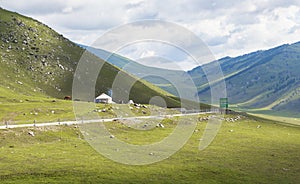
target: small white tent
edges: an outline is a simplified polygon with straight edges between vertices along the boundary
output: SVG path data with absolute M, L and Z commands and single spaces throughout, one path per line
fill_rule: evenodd
M 104 93 L 102 93 L 102 94 L 95 98 L 95 103 L 109 103 L 107 104 L 112 103 L 113 103 L 112 99 L 113 98 Z
M 129 100 L 128 104 L 134 104 L 133 100 Z

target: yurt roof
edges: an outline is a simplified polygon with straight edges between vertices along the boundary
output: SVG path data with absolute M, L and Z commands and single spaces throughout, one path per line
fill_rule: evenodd
M 111 98 L 111 97 L 104 93 L 103 93 L 97 97 L 95 98 L 98 99 L 104 99 Z

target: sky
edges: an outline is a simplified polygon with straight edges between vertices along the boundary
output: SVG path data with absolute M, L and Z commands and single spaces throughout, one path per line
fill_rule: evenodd
M 112 0 L 108 1 L 100 0 L 53 0 L 49 1 L 39 0 L 0 0 L 0 6 L 6 9 L 20 13 L 34 18 L 48 25 L 74 42 L 89 45 L 93 44 L 98 37 L 114 28 L 127 23 L 144 20 L 154 19 L 172 22 L 181 26 L 191 31 L 199 37 L 208 47 L 216 59 L 228 56 L 233 57 L 255 51 L 268 49 L 282 44 L 300 41 L 300 0 L 184 0 L 180 1 L 172 0 L 126 0 Z M 176 49 L 171 49 L 167 46 L 160 43 L 140 44 L 130 45 L 119 52 L 120 54 L 133 59 L 138 60 L 144 57 L 159 56 L 167 53 L 166 59 L 170 60 L 174 60 L 173 54 L 180 59 L 176 62 L 183 63 L 184 69 L 190 69 L 196 65 L 189 61 L 189 57 L 178 56 Z

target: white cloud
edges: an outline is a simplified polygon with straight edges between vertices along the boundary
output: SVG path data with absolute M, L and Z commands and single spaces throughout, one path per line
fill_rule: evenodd
M 2 0 L 0 6 L 35 18 L 47 24 L 73 41 L 86 44 L 91 44 L 102 34 L 112 28 L 121 24 L 139 20 L 150 19 L 156 19 L 174 22 L 191 30 L 202 39 L 210 48 L 217 58 L 229 55 L 234 56 L 261 49 L 265 49 L 285 43 L 292 43 L 300 40 L 300 0 L 201 0 L 186 0 L 178 2 L 171 0 L 160 1 L 156 0 L 151 1 L 139 0 L 122 1 L 116 0 L 107 1 L 101 0 L 88 0 L 84 1 L 78 0 L 53 0 L 49 1 L 35 0 L 22 1 L 16 0 Z M 134 37 L 136 33 L 132 33 L 127 35 Z
M 160 68 L 179 70 L 179 69 L 183 70 L 187 70 L 192 69 L 196 65 L 200 65 L 199 61 L 195 61 L 189 54 L 179 48 L 175 47 L 172 45 L 162 42 L 144 41 L 146 42 L 141 42 L 135 43 L 128 45 L 117 52 L 118 53 L 126 57 L 139 62 L 141 64 L 153 67 Z
M 140 58 L 151 57 L 156 55 L 155 52 L 156 51 L 151 50 L 147 50 L 143 52 L 142 53 L 140 57 Z
M 62 12 L 65 13 L 72 13 L 73 11 L 73 7 L 67 7 L 63 9 Z

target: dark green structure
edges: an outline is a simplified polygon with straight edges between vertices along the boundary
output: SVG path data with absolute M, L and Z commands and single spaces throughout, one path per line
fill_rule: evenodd
M 225 111 L 226 114 L 228 110 L 228 98 L 220 98 L 220 106 L 221 112 Z

